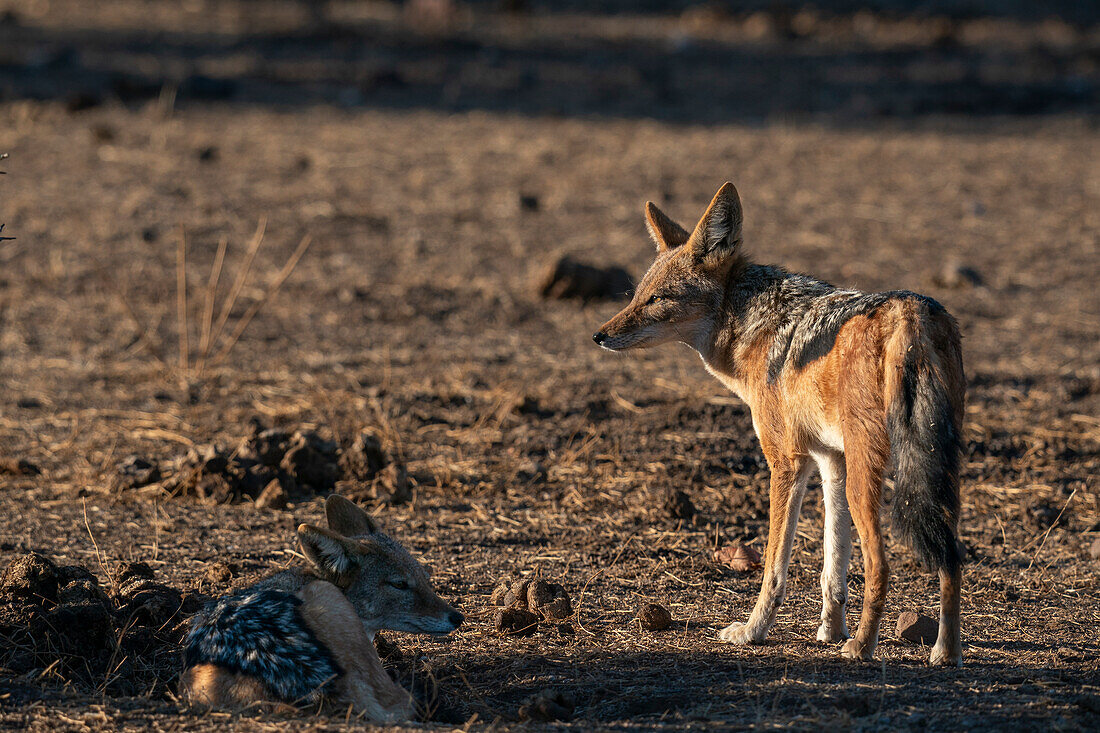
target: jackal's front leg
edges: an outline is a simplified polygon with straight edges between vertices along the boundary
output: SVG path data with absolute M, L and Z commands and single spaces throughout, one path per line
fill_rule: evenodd
M 803 457 L 789 459 L 784 457 L 780 459 L 769 458 L 771 473 L 769 525 L 769 533 L 761 591 L 755 606 L 746 623 L 732 623 L 718 634 L 723 641 L 740 644 L 757 644 L 763 642 L 775 619 L 778 608 L 785 598 L 788 566 L 790 560 L 794 536 L 811 464 Z

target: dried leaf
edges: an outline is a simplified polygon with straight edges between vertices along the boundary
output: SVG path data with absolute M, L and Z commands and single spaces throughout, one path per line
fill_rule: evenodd
M 750 546 L 741 544 L 721 548 L 715 552 L 715 561 L 726 565 L 735 571 L 743 573 L 757 570 L 762 567 L 761 558 L 758 552 Z

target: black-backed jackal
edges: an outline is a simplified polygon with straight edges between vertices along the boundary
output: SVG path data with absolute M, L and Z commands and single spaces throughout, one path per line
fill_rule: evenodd
M 460 626 L 465 617 L 437 595 L 423 566 L 395 541 L 378 530 L 374 520 L 355 504 L 335 494 L 326 501 L 328 529 L 302 524 L 297 533 L 310 568 L 286 570 L 217 601 L 195 617 L 185 644 L 185 667 L 180 684 L 181 695 L 191 703 L 213 707 L 240 708 L 263 702 L 284 703 L 324 702 L 337 707 L 349 706 L 371 722 L 395 722 L 408 719 L 415 711 L 411 695 L 392 681 L 382 665 L 372 640 L 376 632 L 382 629 L 445 635 Z
M 793 539 L 807 480 L 815 463 L 821 475 L 825 509 L 823 607 L 817 639 L 830 643 L 848 639 L 841 650 L 845 657 L 869 659 L 875 650 L 889 578 L 880 518 L 883 482 L 893 456 L 895 471 L 893 523 L 923 561 L 938 571 L 941 591 L 940 627 L 930 660 L 932 664 L 960 665 L 960 546 L 956 538 L 959 510 L 959 472 L 965 385 L 959 331 L 953 318 L 933 299 L 906 291 L 870 293 L 839 289 L 819 280 L 748 261 L 742 247 L 742 208 L 734 186 L 724 184 L 693 231 L 687 232 L 650 203 L 646 204 L 647 226 L 659 252 L 628 305 L 592 337 L 599 346 L 617 351 L 679 340 L 699 352 L 708 371 L 746 402 L 771 473 L 769 533 L 761 593 L 746 623 L 733 623 L 720 632 L 721 639 L 742 645 L 763 642 L 785 595 Z M 854 638 L 848 638 L 845 615 L 852 520 L 860 536 L 866 582 L 862 614 Z

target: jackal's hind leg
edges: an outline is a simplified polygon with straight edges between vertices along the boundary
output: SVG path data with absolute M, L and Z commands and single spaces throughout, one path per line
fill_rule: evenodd
M 940 666 L 952 666 L 957 667 L 962 665 L 960 622 L 960 600 L 961 572 L 957 567 L 953 572 L 943 569 L 939 571 L 941 590 L 941 605 L 938 637 L 930 655 L 930 664 Z
M 845 470 L 843 454 L 831 452 L 814 455 L 822 480 L 825 525 L 824 530 L 823 566 L 821 576 L 822 603 L 821 624 L 817 632 L 817 640 L 826 643 L 836 643 L 849 638 L 846 622 L 847 588 L 847 576 L 852 546 L 851 536 L 852 522 L 845 490 Z
M 732 623 L 718 633 L 721 640 L 736 644 L 758 644 L 763 642 L 775 620 L 778 609 L 785 597 L 787 584 L 787 574 L 797 522 L 811 466 L 807 459 L 770 460 L 771 482 L 769 522 L 770 526 L 761 591 L 755 606 L 746 623 Z
M 881 617 L 884 609 L 889 581 L 889 574 L 880 516 L 882 480 L 885 469 L 886 457 L 867 451 L 860 452 L 850 448 L 846 453 L 846 493 L 851 514 L 860 537 L 864 568 L 864 596 L 859 625 L 853 638 L 849 639 L 842 648 L 843 656 L 853 659 L 871 660 L 877 644 Z

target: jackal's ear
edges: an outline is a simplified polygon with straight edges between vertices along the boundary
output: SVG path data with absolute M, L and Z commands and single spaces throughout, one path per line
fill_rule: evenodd
M 297 530 L 301 546 L 306 557 L 320 577 L 341 587 L 346 587 L 360 566 L 363 558 L 363 552 L 359 544 L 342 536 L 334 531 L 302 523 Z
M 726 182 L 718 191 L 690 237 L 690 241 L 698 261 L 707 260 L 718 261 L 724 260 L 738 249 L 742 240 L 742 207 L 737 191 L 732 183 Z
M 377 524 L 362 508 L 345 498 L 337 494 L 332 494 L 327 498 L 325 508 L 329 528 L 340 534 L 348 537 L 372 534 L 378 530 Z
M 681 246 L 688 240 L 689 234 L 686 230 L 667 216 L 653 202 L 647 202 L 645 208 L 647 229 L 656 246 L 659 253 Z

